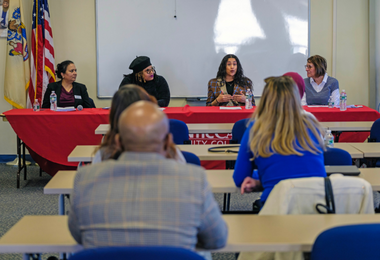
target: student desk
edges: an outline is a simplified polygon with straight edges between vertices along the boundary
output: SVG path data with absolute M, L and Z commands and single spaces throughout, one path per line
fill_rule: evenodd
M 373 122 L 371 121 L 359 121 L 357 122 L 321 122 L 321 125 L 326 129 L 330 129 L 331 131 L 352 132 L 363 132 L 361 131 L 367 132 L 371 129 Z M 189 130 L 189 134 L 200 133 L 231 133 L 234 123 L 210 123 L 208 124 L 187 124 Z M 95 134 L 99 134 L 104 135 L 109 131 L 109 124 L 100 124 L 95 130 Z
M 187 124 L 189 132 L 189 134 L 200 133 L 212 133 L 210 134 L 219 133 L 231 133 L 234 123 L 211 123 L 207 124 Z M 100 124 L 95 130 L 95 134 L 98 134 L 105 135 L 108 131 L 110 127 L 109 124 Z
M 65 205 L 64 196 L 71 193 L 73 189 L 73 185 L 76 173 L 76 171 L 59 171 L 48 183 L 44 188 L 44 194 L 59 194 L 59 200 L 58 205 L 59 211 L 59 215 L 65 215 Z M 213 193 L 234 193 L 239 191 L 239 188 L 236 187 L 232 179 L 233 170 L 206 170 L 207 178 L 211 187 Z
M 200 159 L 201 160 L 236 160 L 237 156 L 237 153 L 231 153 L 213 152 L 209 152 L 208 149 L 212 147 L 216 147 L 221 146 L 221 145 L 178 145 L 179 149 L 183 151 L 191 152 L 197 155 Z M 334 147 L 339 148 L 345 150 L 350 153 L 351 157 L 356 159 L 357 158 L 363 158 L 363 153 L 351 145 L 357 143 L 336 143 L 335 142 Z M 236 146 L 236 144 L 234 145 L 222 145 L 224 147 L 235 146 Z M 230 148 L 230 150 L 238 150 L 238 148 Z
M 209 148 L 214 147 L 227 147 L 226 149 L 237 151 L 240 148 L 236 148 L 237 144 L 233 144 L 231 145 L 178 145 L 178 147 L 181 151 L 185 151 L 193 153 L 197 155 L 200 160 L 236 160 L 237 156 L 237 153 L 211 152 L 208 151 Z M 95 149 L 99 146 L 95 145 L 77 145 L 72 151 L 66 159 L 70 162 L 88 162 L 92 161 L 94 154 Z M 359 159 L 363 158 L 363 152 L 362 152 L 354 147 L 355 143 L 335 143 L 333 147 L 339 148 L 345 150 L 350 153 L 351 157 L 355 159 Z
M 364 158 L 376 158 L 380 157 L 380 143 L 376 142 L 371 142 L 367 143 L 352 143 L 351 145 L 356 149 L 362 152 Z
M 226 247 L 218 250 L 212 250 L 219 252 L 239 252 L 262 251 L 272 252 L 279 251 L 311 251 L 313 243 L 319 234 L 325 230 L 338 226 L 354 224 L 380 223 L 380 216 L 376 214 L 369 215 L 365 214 L 360 215 L 352 214 L 348 215 L 342 214 L 329 214 L 321 215 L 284 215 L 270 216 L 248 215 L 224 215 L 223 217 L 229 228 L 228 240 Z M 0 253 L 21 253 L 25 254 L 40 253 L 67 252 L 75 252 L 83 250 L 82 246 L 78 245 L 70 234 L 67 223 L 68 221 L 68 216 L 24 216 L 21 220 L 14 225 L 0 240 Z M 24 259 L 28 259 L 25 255 Z
M 352 132 L 369 132 L 371 129 L 373 122 L 374 121 L 358 121 L 356 122 L 321 122 L 321 124 L 325 129 L 329 129 L 332 131 Z
M 77 171 L 59 171 L 48 183 L 44 188 L 44 194 L 59 194 L 59 212 L 60 216 L 65 214 L 64 203 L 64 195 L 72 193 L 74 180 Z M 206 170 L 206 174 L 213 193 L 231 193 L 240 192 L 240 188 L 236 187 L 234 182 L 232 178 L 233 170 Z M 362 178 L 370 183 L 374 191 L 380 191 L 380 168 L 359 168 L 360 172 L 359 178 Z M 225 209 L 229 209 L 229 206 L 225 205 Z
M 26 254 L 31 253 L 45 253 L 68 252 L 74 252 L 82 250 L 84 248 L 76 242 L 72 236 L 68 228 L 68 216 L 25 216 L 19 221 L 0 238 L 0 253 L 21 253 Z M 23 259 L 29 259 L 25 254 Z

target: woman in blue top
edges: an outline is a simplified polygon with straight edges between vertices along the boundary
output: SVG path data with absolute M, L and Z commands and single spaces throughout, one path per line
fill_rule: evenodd
M 321 135 L 322 129 L 318 121 L 312 116 L 304 112 L 301 105 L 299 92 L 295 83 L 291 77 L 287 76 L 281 77 L 273 77 L 265 79 L 266 84 L 260 102 L 242 139 L 237 159 L 233 176 L 236 185 L 241 188 L 241 193 L 248 193 L 254 191 L 263 191 L 261 198 L 262 203 L 264 203 L 272 189 L 278 182 L 285 179 L 307 177 L 326 177 L 323 154 L 324 144 Z M 258 169 L 258 176 L 253 176 L 253 168 L 252 161 L 254 161 Z

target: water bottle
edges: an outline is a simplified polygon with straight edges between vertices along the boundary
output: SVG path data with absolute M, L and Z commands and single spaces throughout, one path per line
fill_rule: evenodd
M 331 132 L 331 130 L 326 130 L 325 141 L 326 147 L 328 147 L 333 148 L 334 146 L 334 137 Z
M 343 89 L 340 95 L 340 110 L 343 111 L 347 110 L 347 95 L 344 89 Z
M 37 98 L 36 100 L 35 98 L 35 101 L 33 105 L 33 111 L 40 111 L 40 105 Z
M 251 89 L 249 88 L 246 92 L 246 98 L 245 105 L 245 109 L 252 109 L 252 99 L 253 95 Z
M 334 101 L 331 95 L 328 101 L 328 106 L 329 108 L 333 108 L 334 106 Z
M 50 110 L 55 111 L 57 110 L 57 96 L 55 92 L 56 91 L 52 91 L 51 95 L 50 96 L 50 101 L 51 105 L 50 106 Z

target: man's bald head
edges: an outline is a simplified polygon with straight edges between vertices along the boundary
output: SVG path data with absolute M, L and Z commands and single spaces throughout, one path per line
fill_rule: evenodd
M 169 123 L 165 114 L 160 110 L 158 106 L 150 102 L 144 101 L 138 101 L 129 106 L 120 116 L 118 125 L 120 138 L 125 151 L 148 152 L 155 152 L 162 153 L 164 149 L 166 138 L 169 132 Z

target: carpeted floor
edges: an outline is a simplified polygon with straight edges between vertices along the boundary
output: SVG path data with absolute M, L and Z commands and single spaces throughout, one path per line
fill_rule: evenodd
M 14 225 L 19 220 L 25 215 L 58 215 L 58 195 L 43 195 L 43 188 L 52 177 L 43 172 L 42 177 L 39 176 L 39 167 L 35 166 L 28 166 L 28 181 L 22 180 L 20 189 L 16 189 L 16 179 L 17 167 L 7 166 L 4 164 L 0 164 L 0 237 Z M 248 195 L 232 194 L 231 199 L 231 210 L 251 210 L 252 206 L 252 202 L 258 198 L 258 193 Z M 215 253 L 212 259 L 219 260 L 235 260 L 235 254 L 229 253 Z M 0 260 L 11 260 L 22 259 L 22 254 L 0 254 Z M 221 207 L 223 199 L 223 194 L 213 194 Z M 44 254 L 41 259 L 45 259 L 52 254 Z

